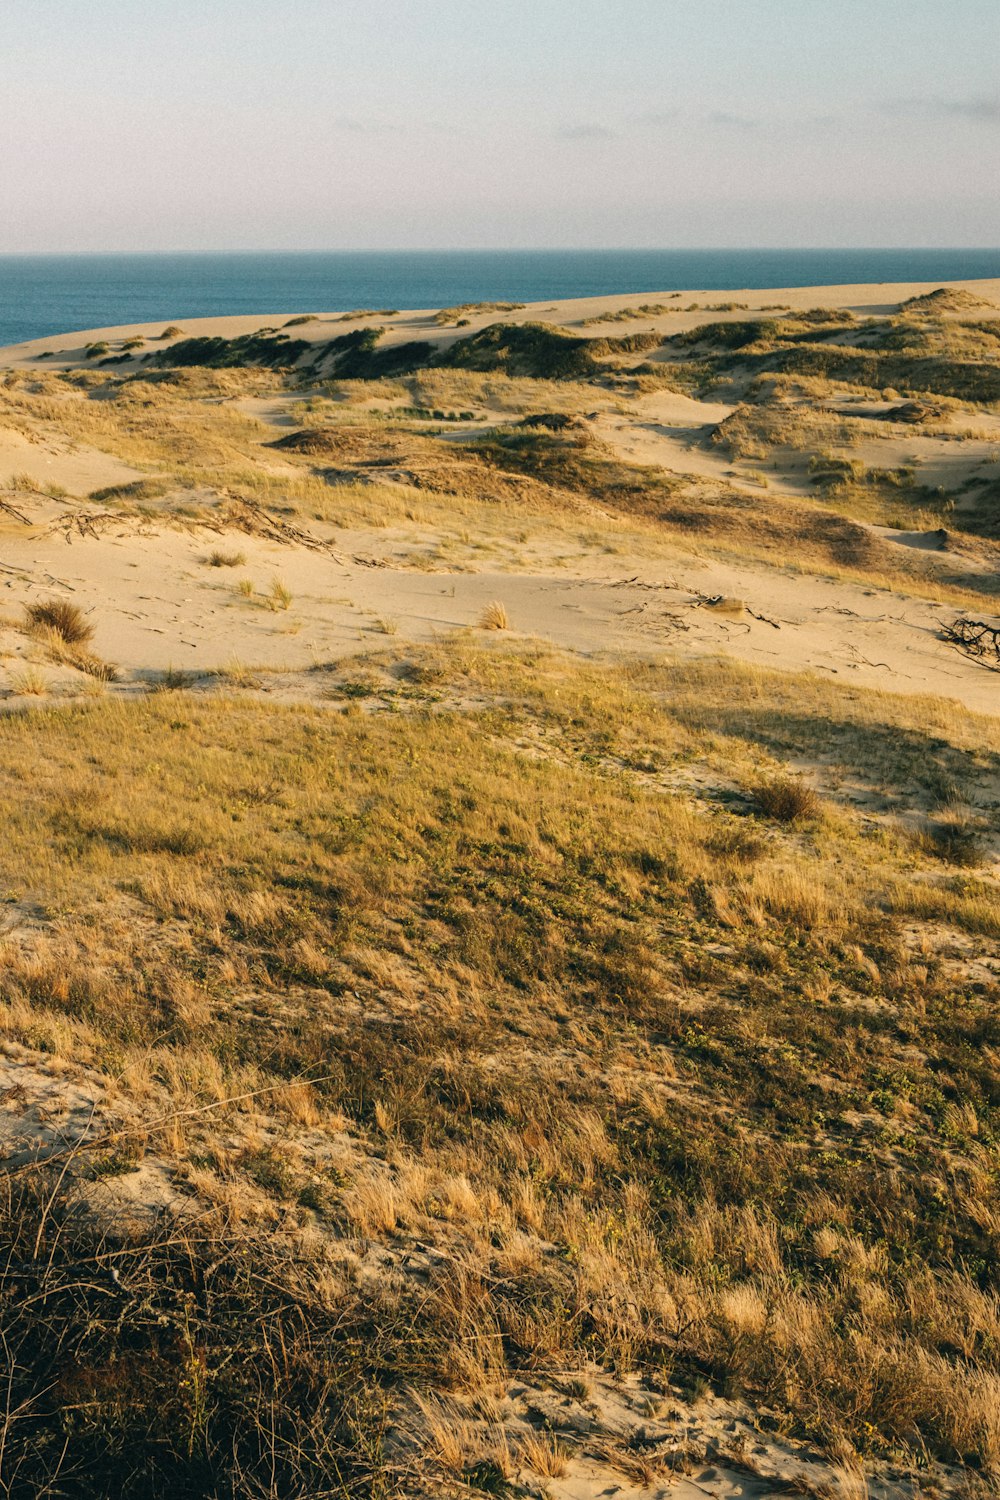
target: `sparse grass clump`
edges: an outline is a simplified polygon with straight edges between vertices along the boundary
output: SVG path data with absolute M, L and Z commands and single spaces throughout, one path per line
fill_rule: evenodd
M 172 692 L 185 690 L 194 685 L 195 679 L 194 675 L 169 665 L 166 670 L 159 674 L 153 682 L 153 692 Z
M 779 823 L 792 824 L 814 819 L 820 812 L 820 801 L 815 791 L 798 777 L 777 777 L 760 783 L 752 788 L 751 794 L 756 807 L 766 816 Z
M 234 657 L 222 668 L 216 674 L 217 679 L 226 685 L 246 689 L 252 689 L 259 688 L 262 684 L 262 677 L 261 673 L 238 658 Z
M 49 683 L 45 675 L 34 668 L 27 667 L 11 673 L 11 686 L 14 693 L 21 696 L 42 697 L 49 692 Z
M 502 601 L 492 601 L 484 609 L 479 619 L 479 628 L 486 630 L 505 631 L 509 628 L 509 621 L 507 611 Z
M 584 321 L 581 326 L 587 327 L 609 322 L 619 322 L 655 318 L 668 313 L 678 312 L 678 308 L 670 303 L 645 303 L 635 306 L 628 306 L 601 314 Z M 676 297 L 680 294 L 671 294 Z
M 354 321 L 374 317 L 393 317 L 397 315 L 398 309 L 391 308 L 377 309 L 364 308 L 360 309 L 349 310 L 337 316 L 333 321 L 338 322 Z
M 65 599 L 50 598 L 28 604 L 26 608 L 26 616 L 29 626 L 34 629 L 44 628 L 51 631 L 69 646 L 81 646 L 90 641 L 94 634 L 94 626 L 86 617 L 80 607 Z
M 21 470 L 12 474 L 9 483 L 9 488 L 14 491 L 28 494 L 33 493 L 40 493 L 40 486 L 38 481 L 30 472 Z
M 279 610 L 288 610 L 293 600 L 293 595 L 290 589 L 278 578 L 274 578 L 271 583 L 268 595 L 269 604 L 272 609 Z
M 945 863 L 965 868 L 975 868 L 987 864 L 987 854 L 983 836 L 984 831 L 982 821 L 962 812 L 953 812 L 928 821 L 923 825 L 918 837 L 918 845 L 925 852 Z
M 435 315 L 435 322 L 443 325 L 463 323 L 467 324 L 472 316 L 488 313 L 504 313 L 522 310 L 527 304 L 517 302 L 488 301 L 482 302 L 463 304 L 441 309 Z
M 107 683 L 118 680 L 118 668 L 77 645 L 69 644 L 60 632 L 46 625 L 31 626 L 31 635 L 43 646 L 48 660 L 60 664 L 69 666 L 98 682 Z
M 568 1473 L 567 1453 L 565 1448 L 557 1439 L 544 1432 L 523 1437 L 519 1446 L 519 1456 L 523 1464 L 533 1472 L 547 1478 L 561 1478 Z
M 117 503 L 142 505 L 161 498 L 168 492 L 170 486 L 167 481 L 154 479 L 142 479 L 121 484 L 102 487 L 91 492 L 89 498 L 100 503 Z
M 228 568 L 246 565 L 246 554 L 241 551 L 218 549 L 214 549 L 208 556 L 206 560 L 209 566 L 217 568 Z

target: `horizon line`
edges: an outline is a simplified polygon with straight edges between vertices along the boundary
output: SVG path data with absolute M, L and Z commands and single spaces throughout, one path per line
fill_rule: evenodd
M 272 255 L 277 256 L 320 255 L 425 255 L 624 254 L 843 254 L 946 253 L 981 254 L 1000 253 L 999 243 L 994 245 L 787 245 L 595 246 L 587 245 L 502 247 L 498 246 L 450 247 L 336 247 L 169 249 L 0 250 L 0 259 L 125 256 L 129 257 L 160 256 Z

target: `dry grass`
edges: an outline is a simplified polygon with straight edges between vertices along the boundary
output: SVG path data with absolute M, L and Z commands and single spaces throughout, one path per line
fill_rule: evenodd
M 634 306 L 627 306 L 584 320 L 581 326 L 589 327 L 609 322 L 617 322 L 649 319 L 680 311 L 676 304 L 679 294 L 673 294 L 674 303 L 646 303 Z
M 478 622 L 479 628 L 484 630 L 505 631 L 509 629 L 509 621 L 505 605 L 500 601 L 493 601 L 484 608 Z
M 164 1158 L 194 1212 L 221 1226 L 196 1247 L 182 1228 L 120 1244 L 129 1337 L 106 1342 L 101 1285 L 79 1325 L 54 1287 L 36 1348 L 19 1343 L 18 1402 L 55 1360 L 65 1403 L 97 1402 L 67 1450 L 99 1494 L 109 1422 L 124 1464 L 139 1461 L 153 1404 L 163 1412 L 160 1494 L 190 1481 L 189 1343 L 156 1344 L 159 1315 L 184 1306 L 205 1379 L 194 1451 L 219 1482 L 229 1463 L 265 1464 L 256 1416 L 231 1435 L 248 1386 L 225 1375 L 241 1328 L 261 1325 L 272 1294 L 284 1310 L 273 1419 L 287 1433 L 305 1409 L 293 1391 L 350 1388 L 367 1413 L 401 1382 L 486 1396 L 518 1372 L 598 1365 L 709 1379 L 876 1451 L 915 1441 L 946 1457 L 1000 1466 L 993 1410 L 1000 1336 L 993 1271 L 1000 1208 L 982 1151 L 997 1127 L 992 1031 L 996 992 L 935 957 L 941 927 L 987 954 L 1000 932 L 1000 900 L 990 884 L 960 886 L 887 822 L 875 839 L 845 806 L 794 827 L 748 830 L 745 813 L 672 791 L 671 768 L 694 760 L 721 785 L 794 782 L 779 758 L 805 746 L 891 788 L 934 769 L 970 797 L 994 771 L 988 727 L 943 705 L 914 704 L 705 665 L 635 667 L 624 680 L 541 651 L 480 650 L 459 642 L 405 658 L 399 713 L 355 715 L 158 695 L 0 722 L 0 796 L 7 889 L 31 909 L 61 913 L 2 947 L 1 1035 L 57 1068 L 101 1081 L 116 1115 L 115 1142 L 75 1164 L 72 1191 L 86 1191 L 91 1158 L 124 1184 L 137 1163 Z M 370 1419 L 338 1431 L 338 1463 L 359 1487 L 392 1470 Z M 435 1462 L 467 1477 L 505 1471 L 500 1457 L 434 1440 Z M 380 1246 L 380 1273 L 354 1280 L 337 1266 L 358 1238 Z M 41 1464 L 35 1433 L 64 1434 L 56 1416 L 9 1435 L 19 1462 Z M 78 1236 L 54 1255 L 44 1231 L 39 1264 L 75 1267 L 87 1251 Z M 300 1429 L 281 1462 L 331 1462 Z M 198 1290 L 221 1254 L 227 1298 Z M 436 1247 L 429 1280 L 405 1268 L 427 1243 Z M 37 1212 L 20 1206 L 21 1234 L 38 1234 Z
M 485 314 L 506 313 L 522 310 L 526 304 L 517 302 L 485 301 L 458 305 L 439 310 L 435 315 L 435 323 L 447 326 L 469 321 L 471 317 Z
M 28 667 L 11 673 L 10 678 L 11 689 L 17 696 L 42 697 L 46 696 L 49 690 L 49 682 L 44 674 L 33 668 Z
M 29 634 L 43 647 L 47 659 L 52 662 L 70 667 L 100 682 L 115 682 L 118 677 L 118 670 L 114 665 L 77 645 L 68 643 L 61 632 L 48 625 L 33 625 Z
M 533 1472 L 546 1478 L 562 1478 L 568 1473 L 568 1466 L 566 1450 L 558 1440 L 546 1434 L 538 1434 L 522 1438 L 519 1447 L 519 1457 L 522 1463 Z
M 1000 1209 L 994 1159 L 1000 1135 L 996 725 L 954 707 L 688 659 L 601 669 L 511 642 L 499 600 L 470 631 L 422 650 L 399 648 L 392 619 L 365 616 L 382 647 L 349 673 L 319 662 L 325 696 L 312 708 L 251 701 L 264 673 L 235 661 L 215 676 L 231 695 L 205 697 L 185 672 L 167 671 L 147 697 L 26 705 L 0 720 L 0 814 L 3 824 L 0 1059 L 93 1101 L 92 1140 L 70 1151 L 61 1183 L 41 1164 L 6 1180 L 0 1203 L 0 1311 L 9 1357 L 0 1480 L 13 1493 L 366 1497 L 510 1488 L 520 1468 L 558 1480 L 568 1458 L 549 1436 L 511 1437 L 500 1411 L 512 1380 L 552 1383 L 581 1368 L 641 1376 L 669 1405 L 679 1392 L 741 1396 L 836 1452 L 849 1485 L 876 1456 L 1000 1473 Z M 832 490 L 822 502 L 749 495 L 620 461 L 581 427 L 558 439 L 507 427 L 458 442 L 364 407 L 369 400 L 520 415 L 620 410 L 651 380 L 622 366 L 589 383 L 432 369 L 393 383 L 331 382 L 304 394 L 267 370 L 12 375 L 0 392 L 2 420 L 31 433 L 56 429 L 149 471 L 136 487 L 103 494 L 108 509 L 217 521 L 243 499 L 313 522 L 437 529 L 424 565 L 550 540 L 707 549 L 947 594 L 951 584 L 898 563 Z M 757 353 L 693 343 L 677 354 L 693 390 L 714 380 L 745 400 L 726 441 L 849 446 L 858 431 L 830 413 L 790 412 L 770 361 L 809 347 L 828 325 L 792 319 Z M 2 1100 L 13 1131 L 78 1135 L 34 1084 Z M 87 672 L 87 653 L 52 619 L 30 618 L 27 650 Z M 261 395 L 296 403 L 297 439 L 285 447 L 238 403 Z M 944 333 L 919 319 L 941 358 L 979 361 L 987 333 Z M 233 595 L 284 611 L 290 590 L 242 578 Z M 45 674 L 6 662 L 13 693 L 45 692 Z M 404 1464 L 392 1443 L 401 1407 L 416 1414 Z M 794 374 L 802 401 L 823 401 L 823 372 Z M 908 327 L 871 332 L 924 360 Z M 739 620 L 744 600 L 701 601 Z M 244 557 L 219 550 L 207 562 L 236 568 Z
M 989 862 L 984 842 L 984 822 L 960 810 L 945 813 L 940 817 L 926 822 L 919 832 L 918 843 L 920 848 L 946 863 L 967 868 L 981 867 Z
M 283 581 L 276 577 L 272 579 L 267 598 L 269 606 L 273 609 L 287 611 L 290 607 L 293 600 L 293 595 L 291 591 Z
M 694 544 L 724 557 L 736 555 L 894 586 L 920 597 L 947 599 L 959 608 L 980 607 L 990 579 L 957 567 L 953 579 L 919 555 L 881 544 L 866 528 L 836 513 L 838 506 L 871 514 L 869 491 L 815 503 L 691 483 L 648 467 L 613 462 L 592 443 L 583 462 L 584 434 L 545 453 L 502 442 L 455 443 L 430 434 L 406 419 L 358 419 L 357 402 L 372 396 L 409 399 L 421 408 L 486 408 L 513 416 L 541 410 L 564 414 L 625 408 L 619 394 L 580 381 L 523 379 L 465 370 L 427 370 L 399 383 L 331 382 L 328 393 L 294 405 L 305 413 L 304 427 L 332 429 L 336 440 L 327 454 L 284 450 L 281 463 L 295 466 L 296 476 L 275 473 L 264 445 L 274 432 L 238 408 L 239 397 L 286 392 L 283 377 L 267 370 L 191 369 L 163 373 L 159 379 L 82 371 L 11 378 L 0 392 L 0 415 L 15 426 L 44 433 L 52 427 L 156 474 L 134 486 L 101 492 L 102 504 L 139 514 L 155 498 L 158 517 L 216 520 L 220 507 L 240 498 L 337 527 L 423 524 L 439 528 L 455 556 L 473 550 L 460 536 L 474 534 L 509 558 L 512 539 L 529 515 L 541 539 L 556 542 L 588 514 L 614 533 L 617 544 L 644 555 Z M 890 486 L 878 506 L 913 505 L 913 497 Z
M 69 646 L 83 646 L 92 639 L 95 629 L 78 606 L 64 599 L 51 598 L 29 604 L 26 608 L 26 617 L 30 628 L 48 630 Z
M 766 816 L 780 823 L 795 823 L 815 818 L 820 810 L 820 802 L 814 790 L 799 778 L 781 777 L 758 784 L 751 789 L 751 794 L 756 805 Z

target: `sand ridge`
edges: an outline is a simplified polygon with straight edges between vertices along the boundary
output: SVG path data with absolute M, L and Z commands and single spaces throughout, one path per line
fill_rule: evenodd
M 293 318 L 307 315 L 294 309 L 277 314 L 185 318 L 181 309 L 174 320 L 110 326 L 48 337 L 0 348 L 0 368 L 36 367 L 39 355 L 51 355 L 53 367 L 84 362 L 86 345 L 100 341 L 116 343 L 139 336 L 148 342 L 133 358 L 132 368 L 144 354 L 194 336 L 233 338 L 267 329 L 286 332 L 292 337 L 316 344 L 357 328 L 379 326 L 387 346 L 421 338 L 445 345 L 497 321 L 540 321 L 591 337 L 625 335 L 653 330 L 663 334 L 684 332 L 710 320 L 729 321 L 768 312 L 803 311 L 816 307 L 844 309 L 864 318 L 892 314 L 910 299 L 928 295 L 942 286 L 965 291 L 982 300 L 981 317 L 1000 317 L 1000 278 L 939 283 L 883 283 L 784 288 L 635 293 L 589 298 L 534 302 L 512 312 L 464 312 L 465 326 L 437 322 L 438 308 L 399 310 L 386 317 L 363 316 L 352 320 L 340 311 L 317 312 L 311 321 L 286 327 Z M 618 321 L 605 321 L 608 315 L 649 305 L 669 307 L 670 311 Z M 167 341 L 161 338 L 165 328 L 175 326 L 181 330 Z M 961 310 L 945 315 L 961 317 Z

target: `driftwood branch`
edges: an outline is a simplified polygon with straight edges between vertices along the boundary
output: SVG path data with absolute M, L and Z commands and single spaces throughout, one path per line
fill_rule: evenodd
M 11 503 L 0 499 L 0 511 L 11 516 L 18 521 L 26 525 L 30 524 L 29 519 Z
M 942 638 L 949 642 L 958 646 L 969 655 L 984 660 L 988 665 L 1000 667 L 1000 628 L 983 621 L 962 617 L 942 628 Z

